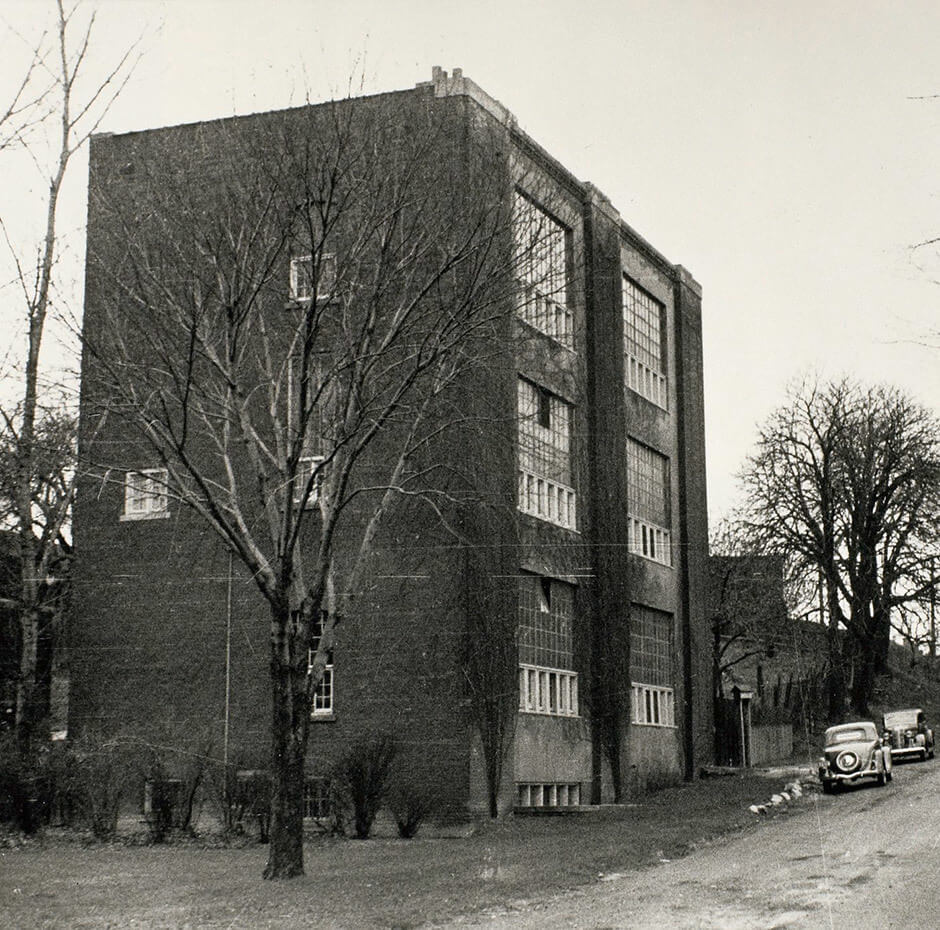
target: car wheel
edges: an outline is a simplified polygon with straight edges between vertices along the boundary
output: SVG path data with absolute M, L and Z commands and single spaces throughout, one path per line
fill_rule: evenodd
M 893 778 L 893 771 L 890 770 L 886 772 L 886 780 L 887 782 L 891 782 Z
M 886 774 L 883 768 L 878 773 L 876 778 L 877 786 L 881 787 L 885 786 L 886 782 Z
M 822 781 L 822 789 L 825 794 L 830 794 L 830 795 L 834 793 L 834 784 L 828 781 Z
M 922 762 L 927 760 L 928 756 L 926 748 L 922 750 L 921 756 L 921 760 Z

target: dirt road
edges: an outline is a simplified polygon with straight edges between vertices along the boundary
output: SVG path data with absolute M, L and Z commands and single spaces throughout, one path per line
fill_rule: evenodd
M 896 765 L 894 782 L 883 788 L 863 786 L 834 796 L 811 795 L 800 800 L 795 814 L 767 822 L 756 832 L 726 839 L 678 860 L 621 876 L 606 876 L 600 883 L 550 900 L 521 903 L 453 924 L 463 930 L 480 927 L 537 930 L 556 928 L 655 930 L 751 930 L 866 927 L 889 928 L 940 928 L 940 762 Z

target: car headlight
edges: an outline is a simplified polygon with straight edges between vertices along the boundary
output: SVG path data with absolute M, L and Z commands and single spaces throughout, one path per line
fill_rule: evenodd
M 859 762 L 859 756 L 854 752 L 850 750 L 845 750 L 839 754 L 836 760 L 837 767 L 845 771 L 850 771 L 856 768 Z

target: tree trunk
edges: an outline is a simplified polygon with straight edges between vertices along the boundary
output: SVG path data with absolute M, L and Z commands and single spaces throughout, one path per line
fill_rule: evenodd
M 842 646 L 839 634 L 839 623 L 841 615 L 841 609 L 838 602 L 838 596 L 834 584 L 826 583 L 827 610 L 828 614 L 827 645 L 829 666 L 826 681 L 828 712 L 828 723 L 841 723 L 844 714 L 845 698 L 845 684 Z
M 851 687 L 851 704 L 853 711 L 861 717 L 866 717 L 870 716 L 869 702 L 873 693 L 877 666 L 877 651 L 871 643 L 865 643 L 860 651 L 859 660 Z
M 272 705 L 272 784 L 270 842 L 268 859 L 263 875 L 265 879 L 286 879 L 303 875 L 303 799 L 306 747 L 309 724 L 309 700 L 307 694 L 307 664 L 306 641 L 301 632 L 296 614 L 292 617 L 289 611 L 272 608 L 271 663 Z
M 24 605 L 20 614 L 20 636 L 21 648 L 19 666 L 19 679 L 16 697 L 15 726 L 19 749 L 24 759 L 30 757 L 38 715 L 37 707 L 39 691 L 37 686 L 38 664 L 38 615 L 36 610 Z
M 885 608 L 878 608 L 874 617 L 875 630 L 874 635 L 875 671 L 879 674 L 885 673 L 888 669 L 888 661 L 891 629 L 889 611 Z

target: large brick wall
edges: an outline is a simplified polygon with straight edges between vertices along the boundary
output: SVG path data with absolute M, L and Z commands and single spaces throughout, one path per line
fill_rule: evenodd
M 311 722 L 309 769 L 323 774 L 340 755 L 365 736 L 389 733 L 399 742 L 402 769 L 435 792 L 450 810 L 483 809 L 486 800 L 463 665 L 474 599 L 469 593 L 468 546 L 486 546 L 486 569 L 502 593 L 493 602 L 514 623 L 506 580 L 526 571 L 575 582 L 575 665 L 581 678 L 582 720 L 524 719 L 504 776 L 503 807 L 512 803 L 513 781 L 581 781 L 584 800 L 610 797 L 610 776 L 599 751 L 588 698 L 594 657 L 611 646 L 597 630 L 618 627 L 628 637 L 631 603 L 670 612 L 676 620 L 678 729 L 651 734 L 623 725 L 622 782 L 662 770 L 690 774 L 710 749 L 710 680 L 703 665 L 705 522 L 700 293 L 694 282 L 635 235 L 598 191 L 576 179 L 517 129 L 505 109 L 462 78 L 350 103 L 367 109 L 367 121 L 418 121 L 433 106 L 451 120 L 440 144 L 454 182 L 472 196 L 476 151 L 505 176 L 507 196 L 514 185 L 545 201 L 571 232 L 572 270 L 569 292 L 576 319 L 572 351 L 510 318 L 452 401 L 475 415 L 473 431 L 442 437 L 429 456 L 474 476 L 491 532 L 474 538 L 467 512 L 455 506 L 446 530 L 433 511 L 414 500 L 397 508 L 378 534 L 362 590 L 342 593 L 335 648 L 334 715 Z M 171 731 L 209 744 L 220 759 L 227 720 L 229 759 L 256 768 L 266 758 L 270 713 L 267 605 L 246 573 L 196 517 L 173 506 L 167 519 L 122 522 L 121 469 L 146 467 L 146 449 L 121 422 L 96 423 L 94 360 L 85 355 L 82 402 L 82 452 L 94 466 L 80 478 L 75 515 L 76 578 L 70 730 L 99 726 L 156 739 Z M 286 125 L 307 132 L 318 116 L 303 109 L 93 140 L 85 326 L 101 328 L 120 259 L 113 245 L 115 212 L 148 228 L 147 188 L 160 178 L 186 175 L 195 203 L 211 209 L 222 150 L 252 144 Z M 578 492 L 579 532 L 567 530 L 516 512 L 516 382 L 520 373 L 575 405 L 573 468 Z M 625 437 L 629 432 L 671 458 L 673 529 L 679 555 L 671 569 L 627 554 Z M 677 401 L 667 415 L 625 389 L 620 281 L 625 270 L 668 308 L 670 396 Z M 338 538 L 338 565 L 348 564 L 357 535 L 351 530 Z M 395 442 L 391 435 L 373 451 L 378 460 Z M 554 747 L 553 770 L 539 774 Z M 350 527 L 365 518 L 352 507 Z

